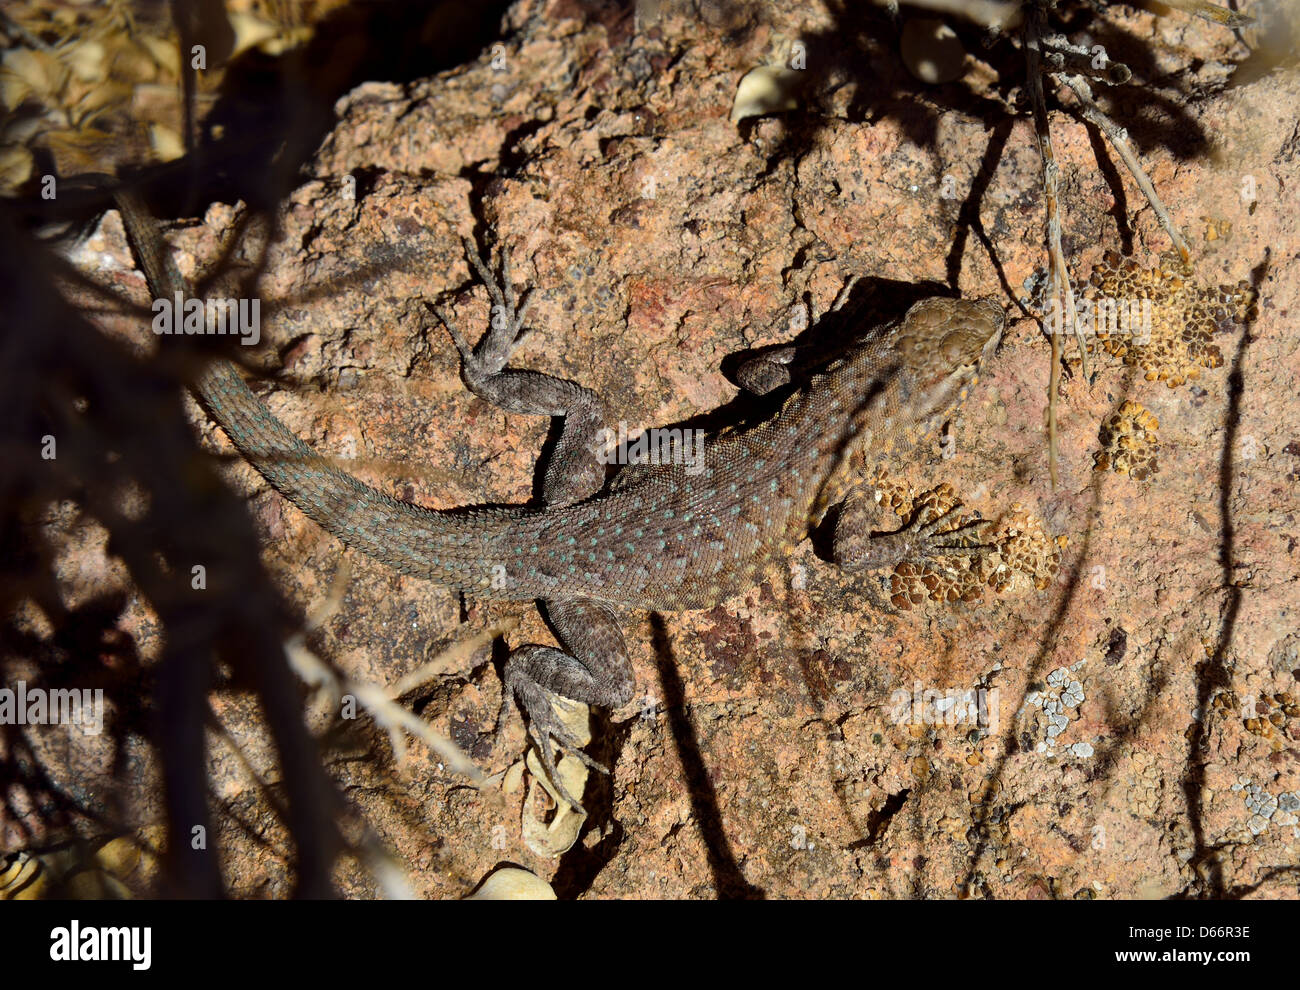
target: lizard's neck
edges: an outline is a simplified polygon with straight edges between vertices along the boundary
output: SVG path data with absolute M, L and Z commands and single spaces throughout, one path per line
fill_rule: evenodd
M 922 442 L 938 431 L 956 403 L 942 390 L 933 393 L 917 380 L 906 357 L 907 339 L 895 329 L 889 329 L 860 344 L 852 353 L 813 376 L 805 389 L 790 397 L 773 424 L 778 435 L 789 436 L 794 442 L 790 454 L 791 468 L 811 480 L 806 496 L 807 518 L 801 524 L 810 527 L 819 524 L 828 508 L 876 477 L 882 468 L 909 455 Z

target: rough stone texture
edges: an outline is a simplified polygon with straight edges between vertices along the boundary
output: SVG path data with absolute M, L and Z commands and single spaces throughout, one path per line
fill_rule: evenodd
M 558 862 L 531 854 L 520 841 L 521 791 L 494 800 L 433 763 L 417 743 L 402 768 L 366 718 L 329 748 L 332 771 L 349 799 L 391 847 L 420 896 L 461 897 L 501 862 L 521 864 L 552 881 L 560 896 L 982 897 L 1295 896 L 1300 834 L 1290 796 L 1300 789 L 1300 723 L 1274 695 L 1300 694 L 1295 525 L 1300 457 L 1295 411 L 1300 362 L 1288 313 L 1297 312 L 1297 76 L 1277 73 L 1222 92 L 1226 61 L 1245 55 L 1230 34 L 1190 19 L 1112 9 L 1111 51 L 1161 88 L 1136 83 L 1112 107 L 1193 246 L 1206 283 L 1256 279 L 1262 297 L 1255 325 L 1218 336 L 1225 365 L 1173 390 L 1095 353 L 1096 384 L 1067 376 L 1060 393 L 1060 484 L 1049 485 L 1044 422 L 1050 348 L 1033 321 L 1019 319 L 957 423 L 952 458 L 935 449 L 900 475 L 922 491 L 948 481 L 966 505 L 998 520 L 1018 502 L 1064 544 L 1059 578 L 1050 588 L 881 615 L 861 577 L 842 575 L 805 543 L 760 586 L 709 612 L 625 619 L 639 696 L 631 707 L 595 717 L 593 751 L 614 773 L 588 786 L 589 830 Z M 1027 114 L 1009 117 L 990 68 L 976 63 L 963 82 L 929 89 L 909 80 L 887 38 L 853 53 L 822 4 L 804 5 L 802 22 L 765 5 L 761 16 L 718 5 L 704 21 L 666 14 L 642 34 L 571 1 L 520 2 L 500 53 L 412 87 L 364 84 L 338 104 L 339 123 L 287 204 L 261 289 L 269 405 L 315 447 L 395 494 L 432 506 L 528 500 L 547 422 L 502 414 L 461 389 L 454 349 L 425 304 L 448 297 L 464 327 L 482 326 L 487 300 L 462 261 L 459 236 L 493 230 L 509 246 L 517 282 L 534 287 L 533 332 L 515 361 L 596 387 L 614 418 L 635 427 L 672 424 L 727 403 L 736 393 L 718 366 L 727 354 L 792 338 L 808 301 L 821 314 L 850 275 L 873 281 L 888 306 L 890 280 L 1015 301 L 1045 262 L 1039 158 Z M 533 610 L 470 601 L 346 553 L 240 464 L 230 466 L 265 531 L 267 565 L 304 615 L 321 607 L 345 557 L 352 567 L 339 609 L 308 642 L 355 680 L 387 683 L 496 620 L 519 617 L 508 644 L 551 641 Z M 1067 253 L 1078 285 L 1107 249 L 1153 264 L 1169 242 L 1115 156 L 1067 114 L 1052 113 Z M 272 897 L 287 891 L 284 864 L 248 838 L 253 831 L 283 849 L 284 835 L 233 759 L 214 747 L 214 788 L 245 821 L 228 823 L 226 868 L 237 893 Z M 418 712 L 485 761 L 499 676 L 482 653 L 412 697 Z M 797 38 L 812 39 L 806 110 L 734 125 L 727 121 L 737 80 Z M 1159 421 L 1160 471 L 1146 481 L 1093 469 L 1101 425 L 1127 401 L 1139 402 Z M 997 690 L 994 726 L 914 724 L 899 691 L 964 691 Z M 214 705 L 259 771 L 274 781 L 273 756 L 247 699 L 231 694 Z M 213 206 L 201 226 L 174 235 L 183 262 L 213 258 L 233 211 Z M 503 771 L 524 749 L 518 719 L 488 771 Z M 370 896 L 374 881 L 350 865 L 339 876 L 348 895 Z M 115 217 L 94 245 L 126 260 Z M 133 635 L 148 647 L 150 617 L 137 607 Z M 140 296 L 141 279 L 123 270 L 121 285 Z M 230 447 L 206 424 L 214 452 Z

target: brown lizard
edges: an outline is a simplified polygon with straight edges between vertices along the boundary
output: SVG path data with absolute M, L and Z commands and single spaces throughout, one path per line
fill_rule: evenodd
M 525 712 L 544 765 L 566 800 L 581 807 L 557 782 L 551 738 L 600 771 L 557 717 L 546 691 L 600 706 L 616 707 L 631 701 L 635 681 L 617 616 L 620 609 L 686 610 L 709 607 L 754 584 L 761 568 L 804 538 L 833 505 L 841 508 L 834 535 L 834 560 L 851 571 L 949 552 L 972 552 L 962 537 L 981 523 L 951 529 L 951 515 L 884 535 L 872 535 L 873 502 L 854 490 L 876 468 L 913 456 L 918 443 L 950 417 L 1000 338 L 1005 314 L 997 303 L 935 297 L 918 302 L 895 324 L 873 330 L 791 396 L 764 422 L 704 437 L 702 464 L 633 464 L 606 481 L 603 405 L 592 391 L 574 382 L 507 366 L 520 338 L 528 303 L 516 299 L 504 258 L 499 283 L 467 240 L 466 254 L 501 314 L 475 347 L 437 310 L 461 356 L 461 377 L 472 393 L 510 412 L 563 417 L 563 430 L 543 475 L 543 506 L 437 512 L 391 498 L 318 457 L 256 398 L 232 363 L 213 361 L 194 385 L 200 400 L 237 448 L 273 487 L 339 540 L 399 570 L 494 600 L 539 600 L 562 648 L 529 643 L 512 651 L 505 665 L 502 716 L 512 696 Z M 129 193 L 118 197 L 125 222 L 155 298 L 189 293 L 148 214 Z M 748 363 L 738 376 L 745 387 L 762 395 L 790 382 L 790 349 Z

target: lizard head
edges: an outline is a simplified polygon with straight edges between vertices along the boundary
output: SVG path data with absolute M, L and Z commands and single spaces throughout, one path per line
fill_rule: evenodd
M 833 389 L 859 399 L 848 429 L 851 439 L 838 454 L 837 462 L 821 489 L 812 516 L 815 521 L 828 506 L 840 500 L 865 473 L 869 477 L 874 467 L 888 468 L 897 457 L 905 455 L 944 424 L 976 382 L 981 364 L 991 356 L 1000 340 L 1006 317 L 1001 307 L 992 300 L 966 300 L 937 297 L 916 302 L 902 319 L 858 352 L 857 358 L 843 365 Z M 866 467 L 855 463 L 858 454 L 867 457 Z
M 912 392 L 911 398 L 919 420 L 949 412 L 960 403 L 977 380 L 980 367 L 996 348 L 1005 325 L 1004 310 L 992 299 L 974 300 L 931 298 L 915 303 L 908 311 L 897 332 L 896 352 Z

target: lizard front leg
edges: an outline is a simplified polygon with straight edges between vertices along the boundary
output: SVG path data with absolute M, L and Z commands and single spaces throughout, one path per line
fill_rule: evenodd
M 955 508 L 924 524 L 918 516 L 900 530 L 889 533 L 877 533 L 872 529 L 879 515 L 872 500 L 861 494 L 855 494 L 844 503 L 837 521 L 833 541 L 833 560 L 847 572 L 893 567 L 905 561 L 920 561 L 948 555 L 968 555 L 981 549 L 980 545 L 970 543 L 970 536 L 978 537 L 981 530 L 991 523 L 987 520 L 975 520 L 953 529 L 948 529 L 961 513 Z
M 736 383 L 754 396 L 764 396 L 790 383 L 792 379 L 790 366 L 797 355 L 798 348 L 792 345 L 782 347 L 745 361 L 736 371 Z
M 597 454 L 603 449 L 602 432 L 607 423 L 603 407 L 595 392 L 573 382 L 534 371 L 505 367 L 521 339 L 528 301 L 518 305 L 510 280 L 508 262 L 504 256 L 499 285 L 468 239 L 465 243 L 468 261 L 485 285 L 494 306 L 490 326 L 475 349 L 470 347 L 451 319 L 435 308 L 462 357 L 461 379 L 474 394 L 510 412 L 563 417 L 562 432 L 543 475 L 542 498 L 548 508 L 566 507 L 595 493 L 604 483 L 605 469 Z M 612 707 L 623 705 L 633 696 L 634 678 L 621 631 L 608 607 L 587 598 L 555 598 L 544 601 L 548 618 L 564 650 L 536 644 L 522 645 L 507 657 L 498 733 L 503 726 L 511 697 L 522 707 L 544 766 L 562 796 L 578 810 L 582 806 L 564 789 L 556 770 L 551 738 L 594 769 L 605 770 L 584 754 L 581 747 L 556 714 L 546 690 L 590 704 Z
M 748 359 L 736 371 L 736 381 L 739 386 L 753 395 L 761 397 L 787 385 L 793 380 L 791 366 L 798 354 L 799 348 L 793 344 L 772 349 L 758 356 Z M 837 295 L 826 315 L 839 313 L 849 301 L 853 289 L 859 281 L 860 276 L 854 276 L 847 281 Z M 810 318 L 816 319 L 814 312 Z

